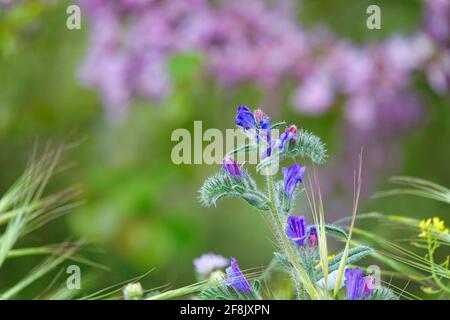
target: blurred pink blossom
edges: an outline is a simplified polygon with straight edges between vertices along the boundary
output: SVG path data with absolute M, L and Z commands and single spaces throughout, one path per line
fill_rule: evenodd
M 175 54 L 196 52 L 202 55 L 207 72 L 223 86 L 235 86 L 249 81 L 264 89 L 275 90 L 285 78 L 298 82 L 290 100 L 298 111 L 310 114 L 321 114 L 335 104 L 337 96 L 345 96 L 346 118 L 353 122 L 361 120 L 358 127 L 378 125 L 380 113 L 371 109 L 401 104 L 401 100 L 405 98 L 405 105 L 415 98 L 410 85 L 411 73 L 424 71 L 432 89 L 441 94 L 448 94 L 449 80 L 449 0 L 424 0 L 424 17 L 423 30 L 409 36 L 395 35 L 382 42 L 373 42 L 360 47 L 335 36 L 324 26 L 306 31 L 296 20 L 297 9 L 294 1 L 285 0 L 279 3 L 253 0 L 241 1 L 234 0 L 212 3 L 206 0 L 80 0 L 83 9 L 88 15 L 90 23 L 90 45 L 79 76 L 87 86 L 97 89 L 109 114 L 115 117 L 123 116 L 130 101 L 137 97 L 157 101 L 171 94 L 171 80 L 166 69 L 168 58 Z M 406 116 L 405 121 L 412 120 Z

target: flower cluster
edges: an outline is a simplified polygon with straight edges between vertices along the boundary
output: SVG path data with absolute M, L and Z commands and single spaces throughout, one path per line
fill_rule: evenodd
M 266 192 L 261 192 L 246 170 L 242 168 L 228 155 L 224 160 L 221 172 L 207 179 L 200 191 L 200 199 L 203 204 L 211 206 L 216 204 L 217 199 L 225 197 L 236 197 L 241 198 L 260 211 L 272 225 L 280 250 L 274 253 L 275 257 L 271 265 L 284 267 L 285 272 L 289 272 L 296 287 L 297 297 L 301 299 L 306 298 L 316 299 L 323 295 L 330 298 L 328 291 L 335 288 L 334 297 L 345 284 L 347 300 L 372 299 L 374 288 L 374 276 L 364 276 L 359 268 L 344 268 L 349 264 L 353 264 L 372 252 L 371 247 L 357 246 L 332 256 L 328 255 L 326 241 L 319 245 L 319 236 L 324 238 L 329 230 L 349 241 L 349 235 L 337 226 L 325 225 L 323 212 L 317 212 L 313 208 L 313 217 L 317 224 L 307 226 L 305 216 L 293 215 L 291 203 L 304 189 L 297 192 L 307 168 L 296 163 L 282 169 L 282 180 L 275 181 L 276 175 L 264 175 L 266 180 Z M 272 158 L 288 154 L 292 159 L 299 155 L 314 161 L 315 155 L 321 152 L 308 153 L 313 145 L 317 146 L 319 138 L 303 129 L 298 131 L 295 125 L 289 126 L 279 138 L 273 138 L 270 132 L 270 118 L 260 110 L 252 111 L 247 107 L 242 105 L 237 108 L 235 124 L 253 138 L 255 143 L 260 144 L 264 141 L 270 148 L 282 145 L 282 148 L 276 148 L 277 154 L 266 153 L 266 158 L 262 159 L 256 167 L 257 171 L 262 163 L 272 160 Z M 202 296 L 208 298 L 249 299 L 257 299 L 261 297 L 258 289 L 260 285 L 256 279 L 252 285 L 241 271 L 235 258 L 231 257 L 229 266 L 219 285 L 215 281 L 213 287 L 205 290 Z M 216 256 L 212 255 L 201 256 L 201 263 L 208 272 L 216 267 Z M 386 287 L 374 294 L 379 299 L 385 298 L 395 299 L 396 295 Z M 292 141 L 296 141 L 293 149 L 285 146 Z M 197 270 L 200 259 L 195 262 Z M 238 148 L 243 153 L 246 149 Z M 343 265 L 341 259 L 346 259 Z M 338 278 L 341 283 L 337 285 Z M 322 290 L 326 292 L 317 293 Z
M 424 0 L 423 24 L 414 33 L 407 35 L 395 35 L 382 41 L 372 41 L 363 45 L 356 45 L 349 40 L 338 37 L 325 28 L 306 30 L 297 20 L 296 1 L 271 2 L 262 0 L 221 0 L 212 2 L 205 0 L 150 0 L 146 1 L 112 0 L 78 0 L 89 23 L 89 47 L 79 70 L 79 78 L 83 84 L 98 91 L 109 118 L 120 119 L 127 113 L 129 103 L 137 98 L 157 102 L 169 96 L 173 88 L 173 80 L 170 75 L 168 65 L 173 57 L 179 55 L 194 55 L 201 59 L 203 68 L 201 72 L 222 86 L 228 88 L 249 82 L 259 87 L 271 97 L 278 94 L 280 86 L 287 81 L 294 82 L 289 101 L 298 112 L 313 115 L 320 115 L 330 110 L 337 104 L 342 104 L 344 125 L 342 135 L 346 142 L 335 166 L 341 167 L 341 171 L 330 169 L 325 186 L 325 193 L 331 196 L 334 189 L 351 190 L 352 185 L 347 185 L 340 175 L 346 176 L 355 167 L 348 161 L 362 145 L 371 145 L 373 149 L 366 153 L 366 165 L 380 176 L 396 169 L 400 156 L 396 138 L 421 120 L 421 102 L 412 89 L 413 76 L 418 73 L 424 74 L 431 88 L 440 95 L 448 94 L 450 86 L 450 39 L 449 35 L 450 13 L 448 0 Z M 262 158 L 270 155 L 274 147 L 283 148 L 296 133 L 293 126 L 284 135 L 278 146 L 268 146 L 262 150 Z M 264 126 L 266 120 L 256 113 L 254 120 L 243 110 L 241 123 L 244 128 L 254 125 Z M 366 191 L 374 187 L 377 177 L 367 177 Z M 349 210 L 336 200 L 332 203 L 337 212 Z M 388 153 L 391 159 L 388 166 L 384 160 Z M 249 134 L 255 130 L 247 129 Z
M 387 121 L 393 125 L 409 123 L 417 111 L 417 102 L 409 87 L 411 73 L 421 69 L 427 74 L 433 89 L 447 94 L 449 82 L 449 2 L 445 0 L 424 0 L 424 29 L 409 37 L 395 36 L 383 42 L 371 43 L 364 47 L 358 47 L 345 40 L 336 38 L 326 29 L 307 31 L 296 22 L 294 2 L 287 1 L 284 5 L 271 5 L 263 1 L 220 1 L 214 6 L 206 0 L 137 1 L 119 0 L 79 0 L 91 24 L 90 47 L 80 72 L 83 82 L 99 91 L 110 113 L 123 114 L 129 100 L 136 96 L 157 100 L 170 93 L 171 81 L 166 68 L 167 61 L 173 54 L 199 52 L 204 57 L 208 72 L 221 83 L 227 86 L 236 85 L 249 80 L 267 89 L 276 88 L 284 78 L 292 78 L 299 82 L 291 100 L 300 112 L 319 114 L 329 109 L 338 95 L 347 95 L 346 118 L 359 128 L 367 130 Z
M 445 227 L 445 222 L 437 217 L 433 217 L 432 219 L 421 220 L 419 224 L 420 231 L 419 237 L 424 238 L 429 238 L 432 232 L 433 233 L 449 234 L 449 229 Z

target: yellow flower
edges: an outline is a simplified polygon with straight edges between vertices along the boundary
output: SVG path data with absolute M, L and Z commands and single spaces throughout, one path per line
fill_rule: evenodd
M 445 228 L 445 224 L 443 220 L 441 220 L 437 217 L 434 217 L 433 220 L 433 226 L 436 230 L 447 234 L 449 232 L 448 228 Z
M 445 229 L 445 224 L 443 220 L 442 220 L 438 217 L 433 217 L 433 218 L 421 220 L 419 224 L 419 227 L 421 231 L 419 235 L 419 237 L 424 238 L 428 238 L 430 235 L 430 231 L 433 232 L 448 234 L 450 229 L 446 228 Z
M 328 255 L 327 259 L 328 261 L 334 258 L 335 256 L 335 254 L 331 254 L 333 255 Z M 321 262 L 320 262 L 314 267 L 319 268 L 321 267 Z

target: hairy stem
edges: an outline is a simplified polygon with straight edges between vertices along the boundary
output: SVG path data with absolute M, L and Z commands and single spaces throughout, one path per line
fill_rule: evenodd
M 268 196 L 269 200 L 268 205 L 273 216 L 275 231 L 277 235 L 281 245 L 281 247 L 285 249 L 285 253 L 292 266 L 295 271 L 294 275 L 303 286 L 299 291 L 300 293 L 303 289 L 307 292 L 311 299 L 317 299 L 318 297 L 317 293 L 306 272 L 302 266 L 298 263 L 296 255 L 289 241 L 285 235 L 283 231 L 283 227 L 281 222 L 279 212 L 275 204 L 274 193 L 273 178 L 270 174 L 266 175 L 266 179 Z

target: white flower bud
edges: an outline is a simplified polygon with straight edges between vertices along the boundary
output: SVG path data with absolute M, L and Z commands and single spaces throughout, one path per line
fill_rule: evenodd
M 136 283 L 131 283 L 127 284 L 123 290 L 124 299 L 127 300 L 138 300 L 142 298 L 144 292 L 142 287 L 140 283 L 138 282 Z

